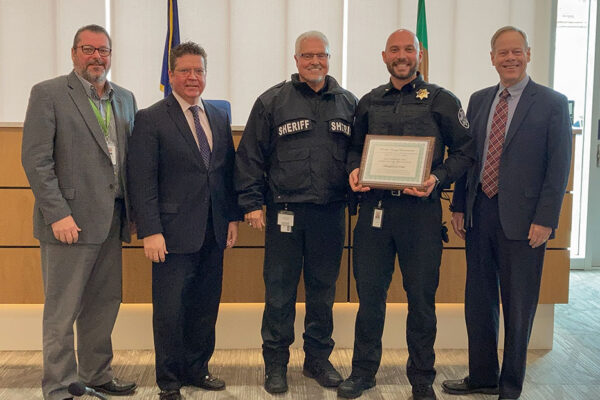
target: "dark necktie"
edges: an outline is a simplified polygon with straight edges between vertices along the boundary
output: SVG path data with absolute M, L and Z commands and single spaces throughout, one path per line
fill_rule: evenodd
M 195 105 L 189 108 L 193 115 L 194 122 L 195 128 L 195 133 L 198 141 L 198 145 L 203 161 L 207 169 L 210 163 L 211 152 L 209 144 L 207 139 L 206 134 L 200 122 L 199 115 L 199 106 Z
M 508 114 L 508 107 L 507 98 L 510 94 L 506 88 L 500 94 L 500 99 L 495 109 L 492 121 L 491 131 L 489 139 L 487 155 L 482 176 L 482 190 L 490 199 L 498 193 L 499 168 L 505 136 Z

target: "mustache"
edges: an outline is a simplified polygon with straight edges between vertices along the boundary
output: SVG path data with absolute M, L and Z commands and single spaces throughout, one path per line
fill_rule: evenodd
M 105 62 L 104 62 L 100 59 L 95 59 L 86 63 L 86 68 L 90 66 L 101 66 L 105 67 L 106 66 Z
M 398 65 L 399 64 L 409 64 L 408 59 L 406 58 L 399 58 L 401 59 L 397 59 L 392 62 L 392 66 L 394 67 Z

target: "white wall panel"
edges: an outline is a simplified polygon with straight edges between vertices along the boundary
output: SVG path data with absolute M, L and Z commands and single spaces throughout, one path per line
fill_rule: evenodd
M 509 23 L 509 11 L 507 7 L 508 2 L 500 2 L 492 0 L 457 0 L 455 14 L 455 34 L 453 38 L 455 45 L 454 55 L 452 59 L 454 74 L 453 85 L 449 89 L 458 96 L 466 109 L 470 95 L 475 91 L 494 84 L 498 82 L 498 76 L 490 61 L 490 38 L 498 28 Z
M 308 0 L 302 1 L 288 0 L 287 15 L 286 53 L 284 54 L 287 64 L 286 70 L 288 79 L 291 74 L 297 72 L 297 68 L 293 57 L 295 50 L 295 40 L 302 33 L 311 30 L 318 30 L 324 33 L 329 40 L 331 56 L 329 74 L 332 76 L 341 84 L 342 63 L 343 57 L 342 51 L 343 39 L 343 0 L 331 0 L 327 1 L 317 0 Z
M 348 12 L 348 42 L 347 67 L 348 79 L 347 88 L 360 98 L 373 88 L 389 81 L 389 75 L 381 56 L 381 51 L 385 48 L 385 43 L 389 34 L 398 28 L 399 7 L 397 0 L 350 1 Z
M 388 80 L 389 76 L 380 56 L 389 33 L 401 27 L 416 30 L 417 0 L 348 0 L 348 52 L 342 55 L 343 29 L 343 0 L 222 0 L 179 0 L 181 39 L 197 41 L 208 51 L 208 83 L 204 98 L 223 98 L 232 101 L 233 124 L 244 124 L 254 101 L 259 94 L 296 71 L 293 55 L 295 39 L 299 33 L 313 29 L 324 31 L 330 40 L 332 54 L 329 73 L 342 82 L 342 61 L 347 58 L 347 87 L 359 97 Z M 472 91 L 497 83 L 498 77 L 490 62 L 489 38 L 498 27 L 509 24 L 521 27 L 528 33 L 532 50 L 532 61 L 528 70 L 535 81 L 546 84 L 550 77 L 552 1 L 544 0 L 427 0 L 427 10 L 431 81 L 453 91 L 465 106 Z M 70 50 L 73 34 L 78 27 L 91 23 L 105 24 L 104 0 L 0 0 L 0 121 L 19 121 L 23 119 L 31 86 L 44 79 L 69 72 L 71 68 Z M 111 0 L 111 31 L 113 39 L 112 79 L 135 92 L 140 107 L 146 107 L 163 97 L 158 88 L 166 30 L 166 0 Z
M 72 68 L 70 50 L 75 32 L 80 26 L 91 23 L 104 24 L 105 20 L 104 8 L 97 0 L 0 0 L 0 121 L 21 122 L 24 118 L 31 87 L 36 83 L 60 75 L 67 74 Z
M 146 108 L 163 97 L 160 87 L 160 79 L 167 24 L 167 11 L 166 2 L 161 0 L 128 0 L 126 1 L 112 1 L 111 6 L 112 21 L 111 26 L 111 36 L 113 43 L 111 78 L 114 82 L 134 92 L 139 108 Z
M 534 5 L 529 2 L 519 2 L 521 7 L 529 5 L 528 13 L 529 19 L 533 21 L 527 31 L 532 52 L 529 72 L 535 81 L 541 84 L 548 85 L 551 81 L 554 52 L 554 43 L 551 43 L 551 37 L 553 37 L 552 26 L 550 22 L 552 17 L 552 11 L 551 2 L 546 0 L 535 0 Z
M 288 39 L 286 33 L 286 20 L 287 16 L 286 2 L 275 0 L 231 0 L 231 36 L 231 74 L 230 79 L 231 85 L 230 100 L 232 104 L 232 117 L 234 124 L 245 124 L 251 108 L 257 96 L 276 83 L 288 78 L 286 71 L 287 67 L 286 54 Z
M 56 75 L 69 73 L 73 67 L 70 50 L 73 44 L 73 39 L 76 32 L 80 27 L 91 24 L 96 24 L 102 26 L 106 26 L 106 14 L 104 5 L 104 1 L 92 0 L 44 0 L 35 2 L 36 4 L 51 3 L 55 3 L 55 23 L 50 19 L 46 19 L 45 25 L 55 25 L 56 33 L 55 49 L 56 53 Z
M 235 59 L 230 52 L 230 36 L 229 1 L 223 0 L 219 1 L 209 0 L 178 0 L 179 18 L 181 33 L 181 41 L 193 41 L 204 47 L 207 53 L 207 85 L 202 97 L 206 99 L 229 99 L 230 93 L 230 78 L 231 74 L 230 65 Z
M 35 0 L 0 0 L 0 121 L 22 121 L 24 117 L 30 90 L 32 85 L 39 81 L 47 79 L 56 74 L 56 30 L 54 24 L 47 21 L 55 21 L 55 9 L 54 2 L 39 2 Z

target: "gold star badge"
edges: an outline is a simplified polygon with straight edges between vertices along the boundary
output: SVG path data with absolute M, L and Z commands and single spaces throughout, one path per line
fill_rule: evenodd
M 416 94 L 416 97 L 420 100 L 422 100 L 428 98 L 429 93 L 427 89 L 419 89 Z

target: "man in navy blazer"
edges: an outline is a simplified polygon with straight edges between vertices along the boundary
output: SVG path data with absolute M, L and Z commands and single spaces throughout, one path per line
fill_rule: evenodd
M 156 358 L 156 377 L 161 400 L 177 400 L 181 398 L 180 387 L 190 384 L 209 390 L 223 390 L 226 384 L 209 373 L 208 364 L 214 350 L 215 340 L 215 326 L 221 294 L 224 248 L 234 246 L 237 236 L 239 215 L 232 183 L 234 149 L 229 120 L 227 113 L 201 100 L 200 96 L 206 84 L 206 52 L 198 44 L 187 42 L 173 48 L 170 57 L 169 76 L 173 93 L 150 107 L 137 113 L 130 143 L 128 159 L 128 176 L 138 237 L 143 239 L 145 256 L 152 261 L 153 323 Z
M 498 30 L 491 39 L 491 60 L 500 77 L 500 84 L 475 92 L 470 99 L 467 115 L 478 150 L 475 164 L 455 186 L 452 208 L 452 224 L 455 232 L 466 241 L 467 271 L 465 299 L 465 312 L 469 343 L 469 375 L 465 379 L 444 381 L 443 389 L 452 394 L 483 393 L 500 395 L 499 399 L 518 399 L 521 393 L 525 372 L 527 348 L 538 300 L 546 242 L 557 228 L 560 210 L 569 174 L 571 151 L 571 127 L 566 96 L 533 82 L 525 71 L 531 56 L 526 34 L 518 28 L 507 26 Z M 499 322 L 499 288 L 502 300 L 505 334 L 503 363 L 500 371 L 497 353 Z M 504 109 L 504 119 L 499 117 Z

